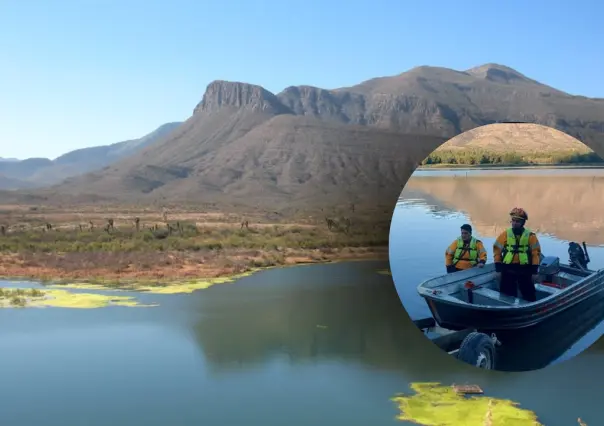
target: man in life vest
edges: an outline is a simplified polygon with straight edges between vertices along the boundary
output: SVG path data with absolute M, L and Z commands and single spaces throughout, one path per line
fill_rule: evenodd
M 445 264 L 448 273 L 451 273 L 475 267 L 483 268 L 487 259 L 487 253 L 481 241 L 472 236 L 472 227 L 468 224 L 461 225 L 461 236 L 456 240 L 450 244 L 445 253 Z
M 497 238 L 493 246 L 494 259 L 497 275 L 500 285 L 500 293 L 511 296 L 517 297 L 518 289 L 523 299 L 530 302 L 536 300 L 536 292 L 534 284 L 538 278 L 541 250 L 539 241 L 536 235 L 524 226 L 529 217 L 522 208 L 514 208 L 510 213 L 512 226 L 500 234 Z

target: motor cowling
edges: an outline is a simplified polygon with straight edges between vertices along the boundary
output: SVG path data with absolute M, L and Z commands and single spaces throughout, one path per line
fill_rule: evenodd
M 559 257 L 553 256 L 544 256 L 541 260 L 539 267 L 539 275 L 546 276 L 552 276 L 557 274 L 560 270 L 560 261 Z
M 570 265 L 582 269 L 586 269 L 588 264 L 587 257 L 582 247 L 578 243 L 574 242 L 570 242 L 568 250 L 569 257 L 569 261 Z

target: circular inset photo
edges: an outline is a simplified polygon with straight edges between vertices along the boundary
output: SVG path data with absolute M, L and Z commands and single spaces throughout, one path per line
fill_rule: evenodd
M 504 371 L 526 371 L 539 369 L 570 359 L 594 343 L 604 332 L 604 264 L 604 216 L 600 213 L 604 202 L 604 160 L 584 144 L 571 136 L 546 126 L 524 123 L 497 123 L 474 129 L 453 138 L 431 153 L 414 172 L 402 191 L 393 215 L 390 233 L 390 260 L 392 276 L 403 305 L 414 322 L 435 345 L 460 360 L 480 368 Z

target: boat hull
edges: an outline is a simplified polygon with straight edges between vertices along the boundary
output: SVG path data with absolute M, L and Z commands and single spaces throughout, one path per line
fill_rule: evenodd
M 453 330 L 461 330 L 469 328 L 474 328 L 482 331 L 491 332 L 518 329 L 534 326 L 544 320 L 558 314 L 575 305 L 604 291 L 604 282 L 600 280 L 592 280 L 588 282 L 581 283 L 576 287 L 561 292 L 551 299 L 519 306 L 498 308 L 460 304 L 423 294 L 434 318 L 441 327 Z

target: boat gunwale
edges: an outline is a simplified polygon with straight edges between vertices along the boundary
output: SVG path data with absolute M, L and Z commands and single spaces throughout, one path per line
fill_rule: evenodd
M 426 284 L 443 278 L 447 275 L 442 275 L 425 280 L 417 286 L 417 290 L 420 296 L 425 299 L 429 299 L 439 303 L 443 303 L 462 307 L 473 310 L 490 311 L 507 311 L 511 310 L 518 311 L 531 310 L 554 301 L 573 292 L 582 287 L 587 286 L 595 280 L 604 278 L 604 269 L 583 271 L 566 264 L 560 264 L 561 268 L 588 274 L 567 287 L 549 295 L 537 301 L 524 303 L 520 305 L 508 305 L 504 306 L 498 305 L 471 304 L 447 294 L 443 296 L 432 293 L 433 289 L 427 289 Z M 493 263 L 486 266 L 491 268 L 486 271 L 478 271 L 474 274 L 468 274 L 468 277 L 472 276 L 474 277 L 493 273 Z M 462 281 L 467 278 L 460 279 L 444 285 L 451 285 Z
M 595 296 L 604 291 L 604 286 L 591 286 L 585 293 L 581 293 L 564 304 L 557 307 L 546 312 L 539 313 L 535 316 L 535 309 L 533 312 L 515 309 L 517 310 L 508 311 L 519 315 L 528 314 L 528 319 L 521 316 L 516 316 L 508 317 L 508 320 L 513 319 L 521 321 L 520 323 L 515 323 L 511 325 L 506 325 L 498 324 L 494 326 L 487 326 L 481 327 L 474 325 L 470 327 L 480 330 L 516 330 L 531 327 L 572 307 L 583 302 L 588 299 Z M 465 324 L 451 325 L 455 323 L 448 320 L 443 320 L 438 313 L 438 309 L 436 309 L 436 317 L 434 311 L 432 314 L 438 324 L 442 327 L 453 330 L 462 330 L 471 326 Z M 449 304 L 461 309 L 465 308 L 460 305 L 444 301 L 440 299 L 432 299 L 435 304 Z M 489 312 L 493 312 L 493 310 L 486 309 L 481 311 Z M 472 305 L 468 305 L 472 310 Z

